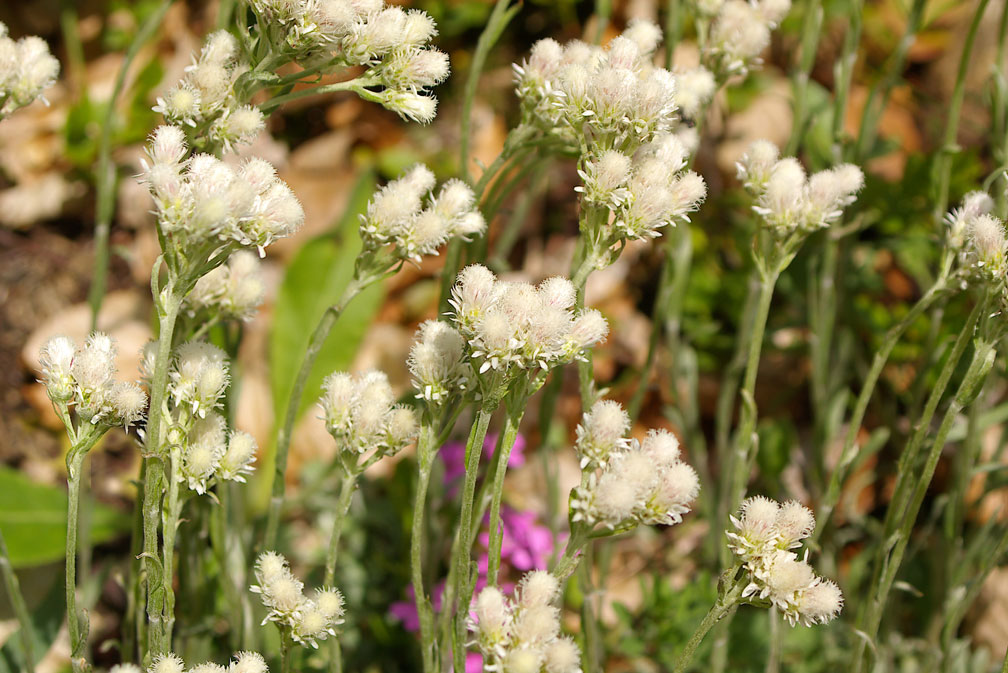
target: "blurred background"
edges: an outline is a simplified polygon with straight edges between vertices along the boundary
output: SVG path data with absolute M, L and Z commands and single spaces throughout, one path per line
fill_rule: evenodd
M 59 671 L 68 654 L 61 589 L 65 503 L 65 436 L 36 377 L 38 347 L 54 332 L 82 340 L 90 329 L 97 167 L 102 125 L 126 50 L 160 1 L 41 1 L 0 3 L 0 18 L 14 36 L 41 34 L 63 66 L 59 81 L 46 98 L 0 122 L 0 525 L 49 652 L 39 671 Z M 311 329 L 348 279 L 356 251 L 356 218 L 375 186 L 422 161 L 444 178 L 459 174 L 460 100 L 474 47 L 493 5 L 489 0 L 420 0 L 398 3 L 427 10 L 439 25 L 438 47 L 450 54 L 453 76 L 437 90 L 440 114 L 428 127 L 409 123 L 350 94 L 309 97 L 283 107 L 269 119 L 266 132 L 240 153 L 268 158 L 302 201 L 307 215 L 303 231 L 272 246 L 265 262 L 266 305 L 242 330 L 237 427 L 255 435 L 262 452 L 257 475 L 267 475 L 275 423 Z M 748 203 L 735 182 L 735 162 L 754 138 L 786 145 L 792 130 L 792 69 L 805 3 L 799 0 L 766 54 L 764 67 L 719 95 L 705 124 L 696 165 L 711 192 L 691 226 L 694 256 L 680 330 L 696 361 L 686 382 L 659 356 L 654 381 L 642 379 L 663 252 L 659 245 L 631 245 L 615 265 L 591 277 L 587 301 L 610 319 L 611 336 L 595 357 L 596 378 L 623 402 L 647 384 L 639 427 L 671 427 L 678 431 L 689 457 L 710 433 L 722 370 L 731 356 L 750 263 Z M 977 3 L 963 0 L 932 0 L 879 121 L 880 139 L 866 154 L 868 179 L 838 273 L 837 343 L 857 382 L 883 333 L 929 285 L 939 250 L 928 187 L 964 37 Z M 147 190 L 136 182 L 144 138 L 161 119 L 151 108 L 157 96 L 179 79 L 207 33 L 216 28 L 216 2 L 173 2 L 158 32 L 141 46 L 114 106 L 110 139 L 116 181 L 108 291 L 97 325 L 118 341 L 120 376 L 134 377 L 141 347 L 153 336 L 148 276 L 158 250 Z M 336 369 L 382 368 L 404 396 L 410 387 L 405 362 L 415 327 L 436 312 L 441 260 L 434 257 L 358 297 L 342 318 L 319 361 L 292 444 L 293 520 L 282 533 L 298 564 L 317 568 L 324 552 L 330 497 L 323 470 L 335 448 L 313 408 L 322 376 Z M 607 547 L 609 672 L 664 670 L 674 658 L 668 642 L 682 642 L 713 599 L 712 583 L 697 569 L 706 523 L 690 516 L 675 532 L 647 530 Z M 368 616 L 348 626 L 344 647 L 348 671 L 389 671 L 414 669 L 412 637 L 391 605 L 409 599 L 407 556 L 412 457 L 378 463 L 362 485 L 368 507 L 355 510 L 339 580 L 355 613 Z M 803 499 L 822 475 L 811 474 L 802 449 L 813 429 L 809 390 L 807 290 L 816 269 L 815 255 L 804 255 L 780 279 L 757 394 L 761 415 L 760 477 L 752 492 Z M 558 159 L 532 172 L 490 227 L 491 262 L 497 271 L 534 281 L 568 270 L 577 229 L 575 165 Z M 98 643 L 116 637 L 125 596 L 121 584 L 140 457 L 132 440 L 112 432 L 90 460 L 90 523 L 94 557 L 81 562 L 95 571 L 81 584 L 92 608 L 91 630 Z M 495 158 L 518 115 L 511 70 L 538 38 L 568 40 L 594 33 L 594 2 L 527 0 L 490 55 L 473 108 L 474 174 Z M 992 171 L 990 87 L 1002 1 L 990 2 L 974 48 L 952 178 L 952 204 Z M 834 163 L 833 80 L 853 1 L 823 0 L 825 19 L 807 93 L 811 122 L 802 141 L 802 158 L 812 170 Z M 861 40 L 842 131 L 856 138 L 864 104 L 904 33 L 909 2 L 898 0 L 864 2 Z M 912 396 L 930 325 L 921 320 L 896 349 L 868 415 L 865 432 L 888 425 L 893 456 L 909 429 L 904 410 Z M 508 504 L 529 518 L 517 547 L 531 555 L 565 529 L 565 497 L 550 501 L 536 450 L 529 450 L 508 480 Z M 1008 640 L 1008 568 L 991 574 L 962 631 L 970 646 L 1003 658 Z M 886 507 L 886 449 L 862 466 L 864 477 L 851 479 L 838 520 L 858 519 Z M 840 642 L 829 628 L 787 630 L 785 670 L 830 671 L 829 646 Z M 546 439 L 532 410 L 522 432 L 533 448 L 549 442 L 566 447 L 580 411 L 573 370 L 558 405 L 558 436 Z M 660 20 L 658 0 L 615 0 L 606 34 L 615 36 L 632 16 Z M 763 624 L 740 614 L 737 671 L 747 670 L 745 652 L 767 649 Z M 975 522 L 997 515 L 1008 502 L 1004 489 L 977 489 L 971 505 Z M 904 604 L 905 657 L 913 661 L 926 628 L 911 602 Z M 560 495 L 578 474 L 573 452 L 558 450 Z M 992 456 L 1001 442 L 1002 407 L 994 406 L 983 450 Z M 674 63 L 690 66 L 699 60 L 687 26 Z M 17 628 L 5 600 L 0 600 L 0 644 Z M 251 511 L 265 506 L 269 484 L 252 479 Z M 210 646 L 219 623 L 184 624 Z M 695 405 L 686 419 L 678 402 L 684 387 L 695 388 Z M 843 567 L 858 549 L 854 533 L 834 562 Z M 113 644 L 95 654 L 100 666 L 118 662 Z M 0 670 L 15 665 L 7 646 L 0 651 Z M 210 600 L 212 595 L 193 590 L 179 601 Z M 927 584 L 927 563 L 907 570 Z M 1004 377 L 997 377 L 991 399 L 1003 398 Z M 525 561 L 510 559 L 515 578 Z

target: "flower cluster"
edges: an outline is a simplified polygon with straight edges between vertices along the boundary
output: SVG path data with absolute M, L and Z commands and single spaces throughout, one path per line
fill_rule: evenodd
M 795 158 L 778 158 L 777 147 L 767 141 L 756 141 L 737 164 L 739 179 L 756 199 L 753 209 L 761 218 L 766 228 L 779 238 L 785 238 L 795 233 L 803 235 L 828 226 L 842 216 L 844 208 L 854 202 L 856 193 L 864 186 L 864 175 L 860 168 L 851 164 L 843 164 L 808 176 Z
M 356 376 L 343 372 L 335 372 L 326 378 L 323 385 L 323 394 L 319 402 L 328 431 L 337 442 L 341 450 L 354 455 L 360 455 L 372 449 L 377 449 L 375 455 L 392 455 L 400 451 L 417 435 L 418 423 L 415 413 L 411 407 L 395 403 L 395 397 L 386 375 L 382 372 L 372 370 Z
M 226 264 L 212 270 L 198 280 L 192 290 L 185 298 L 185 303 L 190 314 L 194 316 L 201 314 L 224 319 L 248 321 L 252 318 L 265 297 L 265 285 L 262 277 L 260 260 L 252 253 L 243 249 L 233 253 Z
M 401 177 L 388 183 L 373 196 L 361 218 L 360 231 L 365 250 L 378 250 L 390 245 L 397 260 L 421 261 L 423 256 L 436 254 L 438 249 L 453 237 L 466 238 L 484 233 L 486 224 L 476 205 L 472 189 L 462 181 L 455 179 L 445 182 L 436 196 L 433 191 L 436 182 L 433 174 L 426 166 L 416 165 Z
M 776 28 L 791 9 L 791 0 L 726 0 L 722 2 L 712 2 L 708 1 L 697 3 L 705 5 L 707 20 L 710 21 L 709 35 L 702 54 L 702 61 L 706 67 L 716 73 L 722 81 L 732 75 L 745 75 L 751 67 L 760 63 L 760 56 L 769 44 L 771 31 Z
M 960 207 L 952 209 L 944 218 L 947 225 L 946 240 L 949 247 L 953 250 L 959 252 L 963 252 L 975 220 L 982 216 L 989 215 L 993 210 L 995 204 L 993 200 L 985 191 L 974 191 L 966 194 Z
M 689 222 L 689 213 L 696 210 L 706 195 L 706 186 L 703 179 L 693 171 L 685 170 L 688 162 L 689 151 L 680 138 L 672 134 L 664 134 L 638 151 L 631 157 L 617 150 L 609 150 L 584 162 L 584 167 L 578 171 L 584 185 L 574 188 L 582 193 L 584 202 L 606 208 L 612 215 L 602 224 L 605 241 L 613 243 L 625 239 L 649 239 L 659 236 L 662 227 L 681 221 Z
M 264 658 L 259 653 L 250 651 L 243 651 L 236 654 L 226 667 L 210 662 L 187 668 L 181 658 L 173 653 L 156 655 L 147 669 L 147 673 L 268 673 L 269 670 Z M 125 668 L 122 673 L 127 673 Z
M 157 100 L 153 110 L 163 115 L 170 123 L 195 129 L 193 134 L 229 151 L 235 144 L 249 143 L 264 126 L 263 115 L 258 108 L 241 102 L 235 92 L 235 81 L 249 68 L 238 59 L 238 43 L 228 31 L 221 30 L 208 35 L 200 53 L 187 68 L 184 78 Z
M 115 381 L 115 346 L 111 338 L 104 333 L 96 332 L 89 336 L 83 348 L 79 348 L 72 339 L 65 336 L 53 336 L 42 347 L 39 357 L 43 382 L 50 398 L 58 410 L 65 412 L 72 406 L 81 421 L 96 427 L 129 426 L 143 418 L 147 405 L 147 395 L 138 384 Z
M 680 522 L 699 492 L 699 479 L 694 469 L 680 460 L 679 442 L 673 434 L 664 430 L 650 430 L 643 441 L 624 437 L 630 426 L 629 418 L 619 405 L 613 401 L 599 400 L 585 415 L 577 431 L 576 449 L 584 471 L 581 485 L 572 491 L 570 502 L 572 522 L 583 521 L 590 529 L 600 523 L 611 530 L 631 528 L 637 525 L 670 525 Z
M 443 321 L 429 320 L 421 324 L 417 333 L 417 338 L 410 350 L 407 364 L 412 375 L 414 387 L 418 390 L 417 397 L 435 405 L 442 404 L 468 387 L 471 370 L 465 359 L 465 341 L 460 332 Z
M 0 21 L 0 119 L 20 108 L 28 105 L 38 98 L 42 98 L 42 92 L 54 83 L 60 71 L 59 62 L 52 55 L 46 42 L 38 36 L 28 36 L 15 41 L 8 36 L 7 26 Z
M 174 476 L 179 483 L 185 483 L 191 490 L 203 495 L 216 479 L 243 482 L 246 476 L 252 472 L 257 450 L 256 442 L 250 434 L 236 430 L 228 432 L 224 416 L 212 411 L 207 417 L 191 421 L 185 433 L 175 433 L 175 437 L 181 437 L 182 457 L 179 473 Z M 177 420 L 172 429 L 181 427 Z
M 204 342 L 194 341 L 182 344 L 176 350 L 169 377 L 169 393 L 175 406 L 186 410 L 190 415 L 203 418 L 221 405 L 223 396 L 229 382 L 229 364 L 226 355 L 220 348 Z M 148 356 L 153 350 L 153 346 L 148 346 Z
M 319 642 L 336 633 L 336 629 L 344 620 L 344 598 L 336 588 L 321 588 L 315 590 L 313 598 L 305 597 L 303 583 L 293 575 L 286 558 L 277 552 L 268 551 L 260 554 L 255 566 L 255 576 L 258 584 L 250 587 L 251 592 L 261 594 L 262 600 L 269 612 L 262 623 L 272 621 L 282 630 L 287 630 L 292 638 L 300 644 L 317 648 Z
M 551 39 L 541 40 L 534 45 L 528 59 L 515 67 L 517 94 L 522 103 L 523 122 L 548 135 L 557 136 L 576 149 L 586 142 L 602 150 L 615 148 L 629 153 L 661 134 L 672 132 L 680 124 L 677 109 L 677 75 L 652 65 L 652 56 L 661 38 L 660 28 L 646 21 L 634 21 L 625 32 L 602 47 L 575 40 L 563 46 Z M 694 87 L 693 96 L 702 96 L 704 86 Z M 695 78 L 688 85 L 693 86 L 699 83 Z
M 450 70 L 447 54 L 429 47 L 429 42 L 438 32 L 431 16 L 420 10 L 407 11 L 395 6 L 386 7 L 383 0 L 252 0 L 250 4 L 258 16 L 262 36 L 276 36 L 273 47 L 277 52 L 288 54 L 307 68 L 323 66 L 334 67 L 367 66 L 360 78 L 365 86 L 381 87 L 374 94 L 375 100 L 404 117 L 426 123 L 435 117 L 437 101 L 428 91 L 446 79 Z
M 257 451 L 256 442 L 250 434 L 236 430 L 228 431 L 225 419 L 217 410 L 222 404 L 229 381 L 229 369 L 227 357 L 221 349 L 204 342 L 195 341 L 185 343 L 176 348 L 169 372 L 168 394 L 171 404 L 167 418 L 167 447 L 178 452 L 178 470 L 173 476 L 178 483 L 183 483 L 198 494 L 204 494 L 218 480 L 244 482 L 246 475 L 252 473 Z M 148 381 L 153 371 L 157 342 L 152 342 L 145 348 L 143 366 Z
M 479 594 L 475 602 L 474 616 L 470 620 L 469 628 L 474 634 L 473 643 L 485 657 L 484 670 L 508 673 L 580 673 L 580 651 L 572 639 L 560 635 L 560 611 L 554 604 L 561 593 L 558 579 L 546 571 L 537 570 L 525 574 L 512 599 L 508 598 L 497 587 L 486 587 Z
M 188 148 L 183 131 L 177 126 L 160 126 L 152 134 L 147 152 L 142 179 L 149 187 L 154 198 L 160 231 L 167 240 L 166 258 L 170 257 L 174 245 L 176 252 L 189 256 L 200 253 L 193 261 L 202 265 L 220 246 L 232 244 L 257 247 L 260 257 L 265 256 L 265 248 L 275 240 L 293 234 L 303 223 L 304 213 L 298 200 L 269 163 L 259 158 L 248 159 L 237 170 L 210 154 L 198 154 L 186 160 Z
M 739 517 L 730 517 L 736 532 L 727 532 L 730 547 L 743 563 L 749 582 L 743 591 L 743 597 L 768 601 L 779 609 L 792 626 L 799 622 L 806 626 L 827 623 L 838 615 L 843 605 L 843 598 L 840 589 L 833 581 L 817 576 L 807 562 L 794 551 L 815 528 L 815 520 L 811 510 L 794 501 L 780 504 L 770 499 L 758 496 L 749 498 L 743 502 Z
M 608 325 L 598 310 L 588 309 L 575 313 L 575 288 L 569 280 L 561 277 L 548 278 L 536 287 L 526 282 L 499 281 L 487 268 L 477 264 L 466 267 L 460 273 L 451 294 L 451 318 L 468 345 L 468 356 L 479 375 L 491 370 L 506 376 L 515 376 L 520 371 L 528 371 L 540 368 L 545 371 L 559 364 L 584 358 L 585 351 L 600 342 L 608 335 Z
M 985 192 L 976 191 L 966 195 L 962 205 L 949 213 L 946 218 L 948 224 L 947 241 L 951 249 L 957 252 L 963 279 L 975 278 L 986 286 L 1004 302 L 1008 301 L 1008 242 L 1004 222 L 992 214 L 994 202 Z

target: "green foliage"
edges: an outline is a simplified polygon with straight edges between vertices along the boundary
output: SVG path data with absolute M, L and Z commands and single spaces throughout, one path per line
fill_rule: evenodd
M 53 645 L 66 618 L 62 581 L 62 570 L 51 567 L 24 570 L 18 573 L 30 612 L 32 632 L 33 648 L 36 660 Z M 20 637 L 14 633 L 0 647 L 0 673 L 23 673 L 25 669 Z M 6 620 L 12 617 L 8 610 L 7 598 L 0 582 L 0 617 Z M 37 603 L 31 599 L 33 593 L 40 594 Z M 3 528 L 6 534 L 7 526 Z
M 65 489 L 34 482 L 16 470 L 0 465 L 0 523 L 9 549 L 11 562 L 16 568 L 57 561 L 64 557 L 66 538 L 67 496 Z M 115 538 L 129 528 L 129 518 L 119 511 L 104 505 L 96 504 L 91 511 L 91 543 L 103 543 Z
M 716 579 L 706 572 L 696 572 L 689 583 L 680 588 L 674 588 L 670 582 L 658 575 L 642 576 L 640 580 L 643 603 L 634 610 L 616 602 L 613 607 L 618 619 L 617 627 L 611 632 L 607 644 L 614 653 L 634 659 L 647 659 L 653 661 L 663 670 L 671 670 L 682 648 L 717 597 Z M 710 649 L 710 641 L 701 644 L 696 657 L 697 662 L 706 660 Z

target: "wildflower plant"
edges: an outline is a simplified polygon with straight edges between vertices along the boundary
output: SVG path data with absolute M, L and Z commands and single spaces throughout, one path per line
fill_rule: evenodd
M 715 194 L 725 186 L 693 170 L 714 98 L 760 66 L 790 0 L 693 0 L 669 5 L 665 32 L 647 19 L 626 20 L 623 30 L 607 32 L 609 3 L 597 2 L 597 39 L 535 43 L 513 70 L 517 123 L 508 131 L 500 155 L 473 180 L 468 147 L 473 95 L 488 52 L 520 7 L 499 0 L 473 55 L 463 104 L 460 177 L 441 179 L 424 164 L 415 164 L 376 190 L 359 216 L 360 249 L 339 300 L 325 309 L 299 354 L 290 393 L 267 446 L 272 470 L 258 475 L 259 448 L 253 435 L 237 427 L 241 334 L 269 293 L 263 260 L 276 241 L 296 235 L 307 219 L 297 194 L 270 163 L 247 149 L 288 102 L 345 91 L 413 122 L 431 123 L 439 108 L 433 89 L 450 75 L 448 55 L 433 46 L 439 28 L 427 13 L 378 0 L 242 0 L 223 4 L 218 29 L 205 37 L 179 80 L 151 98 L 164 121 L 147 138 L 138 179 L 149 190 L 159 251 L 149 277 L 157 336 L 142 351 L 139 383 L 118 381 L 112 337 L 94 330 L 82 345 L 63 335 L 45 341 L 38 360 L 42 383 L 69 440 L 66 585 L 71 664 L 75 673 L 90 671 L 87 613 L 77 606 L 77 549 L 83 460 L 117 426 L 133 432 L 140 449 L 138 496 L 119 665 L 113 671 L 136 673 L 268 673 L 267 661 L 278 655 L 281 671 L 341 668 L 359 616 L 334 586 L 342 566 L 341 541 L 360 481 L 380 461 L 398 456 L 415 473 L 408 527 L 413 608 L 398 604 L 393 611 L 415 621 L 423 673 L 466 671 L 471 661 L 492 673 L 593 673 L 603 669 L 594 552 L 645 525 L 676 534 L 695 509 L 710 531 L 705 559 L 720 570 L 716 600 L 676 658 L 676 672 L 694 666 L 693 656 L 715 629 L 712 671 L 727 671 L 732 616 L 743 605 L 768 608 L 770 673 L 780 668 L 779 619 L 794 627 L 823 627 L 839 617 L 848 599 L 857 636 L 848 668 L 865 671 L 884 648 L 883 618 L 947 443 L 966 437 L 949 470 L 949 495 L 935 507 L 948 557 L 935 565 L 948 615 L 928 627 L 940 634 L 943 667 L 978 579 L 1008 550 L 986 523 L 977 541 L 965 544 L 969 486 L 978 475 L 998 471 L 981 463 L 979 403 L 1007 328 L 1008 242 L 1001 167 L 948 214 L 951 151 L 942 150 L 932 168 L 935 239 L 940 240 L 932 283 L 906 312 L 892 324 L 863 372 L 855 366 L 829 372 L 830 356 L 849 357 L 831 341 L 838 314 L 835 291 L 840 239 L 871 223 L 856 202 L 867 180 L 860 166 L 876 151 L 878 121 L 894 77 L 882 77 L 865 104 L 859 138 L 842 135 L 859 24 L 851 24 L 836 69 L 831 159 L 805 147 L 807 83 L 813 67 L 822 9 L 810 2 L 802 14 L 801 62 L 795 67 L 795 129 L 785 148 L 757 140 L 737 161 L 736 183 L 750 196 L 743 214 L 753 225 L 749 294 L 743 306 L 734 357 L 726 364 L 708 449 L 701 419 L 700 359 L 682 326 L 694 235 L 710 188 Z M 323 425 L 336 448 L 316 486 L 330 502 L 333 517 L 319 588 L 309 590 L 279 550 L 288 516 L 312 513 L 317 500 L 287 494 L 290 440 L 316 360 L 343 310 L 364 290 L 410 265 L 424 273 L 445 252 L 438 309 L 418 324 L 406 368 L 408 391 L 382 371 L 331 372 L 317 401 Z M 808 300 L 813 438 L 798 438 L 811 468 L 805 504 L 747 495 L 754 468 L 763 464 L 755 396 L 765 333 L 778 280 L 800 255 L 809 254 L 812 291 Z M 597 386 L 592 354 L 608 339 L 616 316 L 585 305 L 590 276 L 614 264 L 629 245 L 643 249 L 664 237 L 647 358 Z M 526 213 L 518 206 L 507 231 L 487 236 L 505 205 L 548 161 L 570 161 L 578 229 L 568 270 L 508 274 L 512 243 Z M 901 440 L 889 501 L 880 526 L 856 521 L 863 578 L 836 563 L 847 537 L 822 534 L 848 522 L 836 515 L 853 468 L 885 444 L 890 432 Z M 933 330 L 908 398 L 895 405 L 910 412 L 861 446 L 864 421 L 889 355 L 927 311 Z M 0 119 L 43 95 L 60 66 L 40 37 L 9 38 L 0 23 Z M 569 443 L 580 474 L 559 514 L 553 497 L 543 513 L 524 510 L 504 489 L 509 470 L 520 465 L 526 437 L 554 496 L 558 461 L 551 451 Z M 640 422 L 653 368 L 668 367 L 658 378 L 676 405 L 660 410 L 675 426 L 645 430 Z M 564 369 L 577 368 L 580 424 L 565 436 Z M 683 15 L 693 18 L 699 64 L 674 65 Z M 173 652 L 203 652 L 202 644 L 228 640 L 227 664 L 188 665 Z M 565 583 L 577 572 L 581 633 L 565 634 Z M 176 593 L 213 595 L 176 631 Z M 958 79 L 946 128 L 946 148 L 953 148 L 964 93 Z M 898 68 L 919 26 L 923 3 L 913 3 L 906 36 L 892 62 Z M 986 0 L 981 3 L 961 56 L 964 71 Z M 842 583 L 820 576 L 808 561 L 813 550 Z M 951 328 L 944 310 L 960 301 L 969 313 Z M 439 453 L 452 466 L 444 481 L 433 478 Z M 107 186 L 98 190 L 100 233 Z M 856 399 L 849 388 L 852 370 L 861 379 Z M 1008 103 L 1002 72 L 996 97 Z

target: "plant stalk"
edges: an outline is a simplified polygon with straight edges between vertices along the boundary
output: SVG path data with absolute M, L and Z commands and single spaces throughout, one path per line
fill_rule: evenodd
M 359 279 L 356 273 L 338 301 L 326 309 L 311 336 L 289 398 L 283 422 L 277 434 L 274 471 L 271 497 L 263 546 L 267 550 L 275 548 L 280 517 L 285 495 L 287 462 L 291 438 L 299 412 L 304 390 L 316 359 L 330 333 L 343 311 L 353 298 L 371 283 L 366 280 Z

